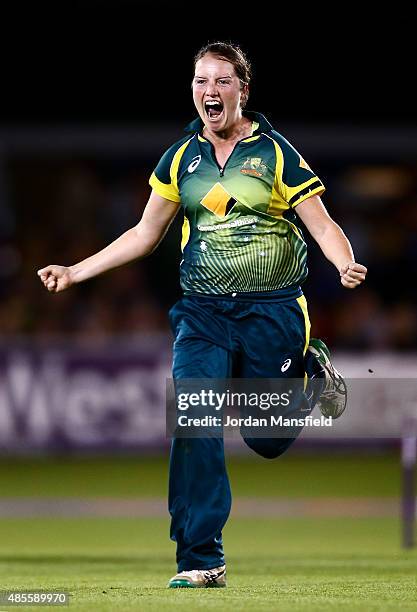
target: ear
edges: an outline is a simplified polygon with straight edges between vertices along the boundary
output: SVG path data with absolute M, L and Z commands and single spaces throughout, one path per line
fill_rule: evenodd
M 245 106 L 249 96 L 249 85 L 246 83 L 242 85 L 240 94 L 241 106 L 243 108 Z

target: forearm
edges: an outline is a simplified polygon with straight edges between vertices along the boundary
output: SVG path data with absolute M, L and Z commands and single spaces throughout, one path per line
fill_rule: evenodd
M 366 267 L 361 264 L 355 262 L 353 251 L 349 241 L 343 231 L 333 220 L 328 214 L 319 196 L 312 196 L 297 206 L 296 210 L 299 216 L 306 226 L 312 236 L 317 242 L 326 258 L 336 267 L 340 275 L 342 285 L 348 288 L 354 288 L 363 282 L 365 279 L 367 271 Z
M 179 209 L 180 205 L 164 198 L 152 191 L 141 220 L 137 225 L 127 231 L 114 241 L 99 252 L 72 266 L 68 267 L 56 264 L 51 264 L 37 271 L 41 281 L 49 292 L 57 293 L 69 288 L 75 283 L 81 282 L 127 263 L 136 259 L 141 259 L 152 253 L 165 235 L 171 223 Z
M 323 253 L 330 262 L 340 271 L 347 263 L 355 261 L 353 251 L 350 243 L 340 226 L 332 220 L 327 222 L 322 232 L 321 232 L 314 236 Z
M 114 241 L 100 251 L 80 262 L 70 267 L 74 282 L 78 283 L 103 273 L 109 270 L 123 265 L 131 261 L 145 257 L 150 254 L 155 246 L 152 242 L 146 239 L 146 235 L 141 234 L 137 227 L 133 227 L 127 231 Z

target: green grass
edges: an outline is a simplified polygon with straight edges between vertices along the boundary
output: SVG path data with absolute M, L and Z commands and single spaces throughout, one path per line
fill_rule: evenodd
M 169 590 L 165 588 L 168 578 L 175 572 L 174 559 L 175 544 L 168 540 L 168 519 L 8 519 L 0 521 L 0 579 L 1 589 L 52 589 L 63 588 L 72 594 L 69 611 L 159 610 L 244 610 L 317 611 L 321 610 L 360 611 L 417 610 L 416 580 L 417 572 L 417 552 L 402 552 L 399 547 L 399 524 L 393 519 L 267 519 L 233 519 L 223 531 L 228 565 L 228 589 L 210 590 Z M 2 605 L 1 610 L 16 609 Z M 18 607 L 22 610 L 32 610 L 37 608 Z
M 217 590 L 168 590 L 165 583 L 175 572 L 175 545 L 169 539 L 169 517 L 125 519 L 113 518 L 29 518 L 0 520 L 0 589 L 65 589 L 72 594 L 69 611 L 167 610 L 265 611 L 376 611 L 417 610 L 417 551 L 401 551 L 400 546 L 400 527 L 398 521 L 388 518 L 360 519 L 278 518 L 233 518 L 225 527 L 224 536 L 228 567 L 228 588 Z M 228 458 L 229 472 L 234 495 L 249 497 L 381 497 L 398 495 L 400 479 L 398 456 L 394 454 L 375 455 L 357 454 L 353 456 L 339 454 L 323 455 L 290 453 L 274 462 L 255 457 Z M 165 497 L 167 486 L 167 458 L 99 458 L 9 459 L 0 462 L 0 489 L 2 496 L 147 497 Z M 30 607 L 9 608 L 3 604 L 0 609 L 35 610 Z
M 340 455 L 336 453 L 325 455 L 299 454 L 292 452 L 272 462 L 255 456 L 228 459 L 228 468 L 234 496 L 271 497 L 279 496 L 292 497 L 318 497 L 395 496 L 399 494 L 400 472 L 398 454 L 369 455 L 358 453 L 354 455 Z M 65 496 L 86 497 L 105 496 L 128 497 L 165 497 L 167 490 L 167 471 L 168 457 L 151 457 L 102 458 L 9 459 L 0 461 L 0 490 L 3 496 Z

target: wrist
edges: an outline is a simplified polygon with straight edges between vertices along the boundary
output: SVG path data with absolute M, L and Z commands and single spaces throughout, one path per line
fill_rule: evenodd
M 82 281 L 83 279 L 81 276 L 81 270 L 75 265 L 73 266 L 71 266 L 68 268 L 70 275 L 71 280 L 73 284 L 76 284 Z

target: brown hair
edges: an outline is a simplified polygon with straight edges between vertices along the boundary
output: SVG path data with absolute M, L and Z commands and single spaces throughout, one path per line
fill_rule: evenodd
M 239 46 L 231 43 L 219 42 L 215 42 L 213 43 L 209 43 L 201 48 L 197 53 L 194 59 L 194 71 L 198 61 L 208 53 L 218 56 L 218 58 L 229 62 L 233 65 L 236 73 L 241 83 L 241 89 L 244 85 L 249 86 L 251 78 L 251 66 L 249 60 Z M 248 98 L 248 93 L 242 101 L 242 109 L 245 105 Z

